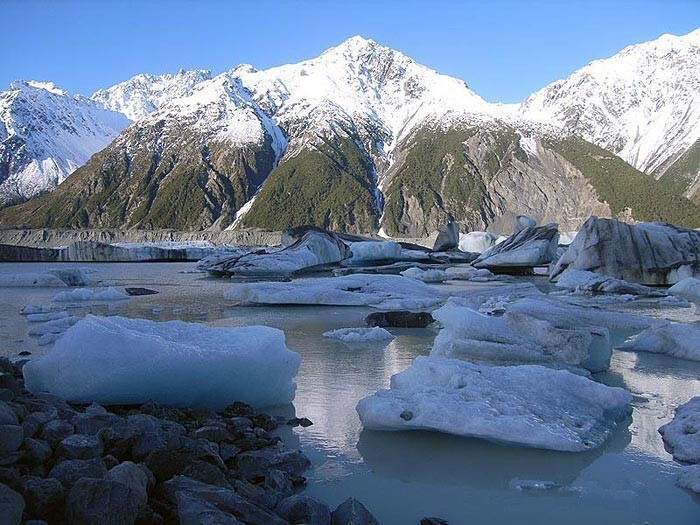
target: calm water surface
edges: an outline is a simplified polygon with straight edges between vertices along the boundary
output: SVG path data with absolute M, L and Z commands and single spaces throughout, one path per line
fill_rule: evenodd
M 610 370 L 597 378 L 607 384 L 624 387 L 632 392 L 634 409 L 629 427 L 616 432 L 604 446 L 595 451 L 578 454 L 503 447 L 481 441 L 425 432 L 386 433 L 363 431 L 354 408 L 359 399 L 389 385 L 390 376 L 408 367 L 416 355 L 428 354 L 435 332 L 428 329 L 391 330 L 397 337 L 388 344 L 351 346 L 321 337 L 325 330 L 360 325 L 370 309 L 355 307 L 229 307 L 223 299 L 223 292 L 234 283 L 182 272 L 192 264 L 85 264 L 98 270 L 94 278 L 120 286 L 143 286 L 161 291 L 158 295 L 138 297 L 115 304 L 82 306 L 73 310 L 77 314 L 122 315 L 163 321 L 173 319 L 202 322 L 214 326 L 269 325 L 285 330 L 288 346 L 303 356 L 294 407 L 283 407 L 276 411 L 310 418 L 315 424 L 307 429 L 281 429 L 286 443 L 302 449 L 312 461 L 307 492 L 334 506 L 350 495 L 359 499 L 385 524 L 413 524 L 426 515 L 443 517 L 453 524 L 634 524 L 673 525 L 700 524 L 700 498 L 673 485 L 678 466 L 664 448 L 657 428 L 671 419 L 673 408 L 700 393 L 700 363 L 650 354 L 615 352 Z M 49 303 L 57 289 L 0 288 L 0 353 L 13 357 L 25 349 L 36 355 L 48 351 L 27 335 L 28 323 L 17 313 L 23 305 Z M 692 309 L 669 309 L 650 302 L 624 306 L 643 314 L 697 322 Z M 555 491 L 518 490 L 519 480 L 553 481 L 562 487 Z M 56 264 L 16 264 L 0 263 L 0 273 L 42 271 Z M 441 285 L 445 288 L 475 286 L 462 283 Z

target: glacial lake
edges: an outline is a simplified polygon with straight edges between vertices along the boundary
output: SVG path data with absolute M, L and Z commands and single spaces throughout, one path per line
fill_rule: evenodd
M 665 450 L 657 428 L 671 420 L 674 408 L 700 393 L 700 363 L 657 355 L 615 351 L 609 371 L 595 376 L 605 384 L 624 387 L 633 393 L 633 413 L 629 427 L 618 429 L 604 446 L 591 452 L 577 454 L 498 446 L 482 441 L 425 432 L 388 433 L 363 431 L 354 408 L 358 400 L 388 386 L 391 375 L 407 368 L 416 356 L 428 354 L 436 332 L 430 329 L 390 329 L 397 337 L 388 344 L 351 346 L 321 336 L 327 330 L 361 325 L 370 308 L 352 307 L 232 307 L 223 300 L 223 292 L 235 283 L 185 271 L 194 267 L 189 263 L 69 264 L 97 269 L 94 278 L 118 287 L 135 286 L 158 289 L 159 295 L 135 297 L 127 301 L 71 308 L 70 312 L 147 318 L 158 321 L 178 319 L 218 326 L 266 325 L 284 329 L 289 347 L 304 357 L 297 379 L 298 388 L 294 406 L 270 410 L 275 413 L 310 418 L 314 424 L 306 429 L 283 427 L 279 433 L 290 446 L 302 449 L 312 462 L 306 493 L 324 501 L 333 507 L 351 495 L 364 503 L 383 524 L 417 524 L 423 516 L 438 516 L 453 525 L 486 524 L 687 525 L 700 523 L 700 498 L 675 486 L 674 479 L 679 467 Z M 16 360 L 20 351 L 31 351 L 33 358 L 49 350 L 28 334 L 29 324 L 18 312 L 25 304 L 49 304 L 59 288 L 2 288 L 0 306 L 0 353 Z M 687 322 L 698 321 L 692 309 L 663 307 L 652 301 L 617 306 L 645 314 Z M 0 273 L 40 272 L 61 265 L 0 263 Z M 555 482 L 557 487 L 550 490 L 526 489 L 528 481 Z M 489 286 L 461 282 L 443 284 L 441 288 Z

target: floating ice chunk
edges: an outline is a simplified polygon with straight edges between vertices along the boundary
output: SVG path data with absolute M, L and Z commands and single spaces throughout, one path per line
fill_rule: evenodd
M 642 332 L 635 338 L 622 344 L 617 348 L 625 350 L 666 354 L 673 357 L 691 360 L 700 361 L 700 324 L 670 323 L 666 325 L 651 327 Z
M 547 265 L 555 259 L 558 245 L 558 231 L 556 223 L 540 227 L 528 227 L 519 231 L 502 242 L 490 248 L 481 254 L 472 264 L 478 268 L 500 269 L 505 270 L 510 269 L 514 270 L 531 268 L 535 266 Z
M 474 231 L 467 233 L 460 233 L 459 240 L 459 248 L 461 251 L 475 253 L 482 253 L 499 242 L 503 242 L 507 237 L 488 232 Z
M 60 268 L 49 270 L 48 273 L 54 275 L 63 281 L 68 286 L 90 286 L 94 284 L 93 279 L 88 275 L 96 272 L 94 269 L 84 268 Z
M 40 346 L 46 346 L 52 344 L 60 338 L 64 333 L 46 333 L 39 338 L 37 344 Z
M 559 367 L 583 367 L 595 371 L 606 368 L 599 363 L 598 355 L 602 353 L 609 357 L 611 350 L 608 332 L 603 329 L 560 329 L 546 321 L 520 313 L 506 312 L 503 317 L 490 317 L 458 304 L 454 299 L 433 313 L 433 317 L 442 324 L 443 328 L 436 337 L 430 355 L 434 356 L 464 359 L 495 364 L 543 364 Z
M 560 232 L 559 241 L 559 246 L 567 246 L 571 244 L 575 238 L 579 231 L 567 231 L 565 232 Z
M 450 267 L 445 270 L 449 277 L 447 278 L 457 280 L 465 280 L 479 282 L 486 282 L 501 279 L 501 277 L 495 276 L 492 272 L 485 268 L 479 269 L 469 266 L 460 266 L 456 267 Z
M 47 391 L 72 402 L 110 404 L 139 404 L 151 400 L 169 405 L 184 406 L 204 405 L 221 408 L 235 401 L 241 401 L 260 406 L 290 403 L 293 398 L 296 386 L 293 381 L 302 357 L 287 349 L 282 330 L 261 326 L 234 328 L 214 328 L 199 324 L 174 321 L 159 323 L 142 319 L 87 316 L 65 333 L 56 343 L 51 352 L 25 365 L 24 374 L 27 387 L 32 392 Z
M 33 327 L 29 330 L 29 335 L 39 336 L 40 335 L 62 333 L 75 324 L 81 319 L 79 317 L 71 316 L 48 321 Z
M 697 313 L 700 314 L 700 279 L 689 277 L 684 279 L 683 279 L 672 286 L 668 289 L 668 293 L 672 295 L 688 301 L 696 305 Z
M 642 223 L 631 225 L 617 220 L 591 217 L 586 222 L 566 252 L 552 270 L 550 279 L 555 279 L 567 269 L 587 270 L 632 282 L 649 285 L 661 285 L 674 284 L 687 277 L 700 276 L 700 231 L 688 229 L 664 223 Z
M 71 291 L 61 292 L 55 295 L 53 300 L 57 302 L 100 301 L 117 301 L 131 298 L 129 296 L 109 286 L 108 289 L 100 292 L 96 292 L 90 289 L 80 288 Z
M 211 264 L 198 264 L 198 268 L 217 274 L 250 276 L 282 275 L 287 276 L 304 269 L 320 265 L 339 262 L 349 256 L 349 249 L 334 233 L 314 230 L 309 230 L 301 236 L 299 240 L 281 250 L 268 253 L 252 253 L 241 256 L 237 254 L 231 258 Z
M 700 462 L 700 396 L 696 396 L 684 404 L 675 409 L 675 415 L 673 420 L 659 428 L 659 432 L 662 436 L 664 443 L 666 447 L 676 460 L 695 464 Z
M 352 255 L 349 261 L 353 263 L 367 261 L 396 260 L 402 258 L 402 250 L 400 245 L 395 242 L 383 242 L 363 241 L 350 243 L 350 250 Z
M 296 280 L 291 282 L 261 282 L 237 284 L 225 292 L 224 297 L 241 305 L 280 304 L 299 305 L 304 304 L 350 306 L 366 305 L 384 309 L 401 310 L 416 310 L 435 307 L 443 302 L 448 297 L 445 293 L 420 281 L 396 275 L 354 274 L 340 277 Z
M 459 304 L 486 313 L 504 313 L 506 305 L 523 298 L 544 298 L 545 296 L 538 288 L 531 283 L 518 283 L 513 284 L 470 290 L 464 293 L 459 300 Z
M 437 269 L 430 269 L 424 270 L 414 267 L 400 272 L 401 275 L 405 277 L 422 281 L 427 283 L 434 282 L 441 282 L 450 279 L 450 275 L 445 271 Z
M 62 307 L 58 305 L 52 304 L 45 304 L 43 305 L 28 305 L 24 306 L 20 312 L 21 315 L 28 315 L 46 313 L 61 311 Z
M 70 315 L 65 311 L 59 311 L 57 312 L 39 313 L 26 315 L 26 320 L 31 323 L 40 322 L 45 322 L 65 318 Z
M 410 368 L 392 377 L 390 390 L 383 390 L 361 400 L 356 407 L 364 428 L 375 430 L 433 430 L 462 436 L 482 438 L 496 443 L 574 452 L 593 449 L 601 445 L 621 421 L 631 413 L 631 395 L 624 389 L 606 386 L 570 372 L 533 365 L 512 366 L 508 367 L 479 365 L 459 360 L 418 356 Z
M 67 285 L 58 277 L 49 273 L 20 273 L 18 274 L 0 274 L 0 287 L 66 287 Z
M 676 478 L 676 485 L 682 488 L 685 488 L 700 494 L 700 464 L 696 465 L 683 466 Z
M 553 481 L 533 480 L 523 480 L 515 478 L 510 481 L 509 486 L 514 489 L 520 491 L 559 491 L 563 489 L 563 486 Z
M 360 327 L 356 328 L 346 328 L 328 331 L 323 334 L 324 337 L 334 338 L 347 343 L 381 342 L 394 339 L 393 335 L 385 329 L 380 327 L 375 327 L 369 328 Z
M 579 292 L 618 294 L 624 294 L 644 296 L 659 297 L 666 296 L 665 292 L 634 283 L 630 283 L 626 281 L 584 270 L 568 270 L 559 276 L 556 285 L 557 287 Z

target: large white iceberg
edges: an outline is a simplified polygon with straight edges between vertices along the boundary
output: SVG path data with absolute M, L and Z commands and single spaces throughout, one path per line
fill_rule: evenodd
M 521 313 L 506 312 L 502 317 L 487 316 L 459 304 L 459 299 L 449 301 L 446 305 L 433 312 L 433 317 L 442 324 L 443 328 L 436 337 L 430 356 L 455 358 L 492 364 L 544 364 L 557 367 L 582 367 L 596 372 L 608 367 L 611 347 L 607 329 L 588 329 L 558 328 L 549 322 Z M 607 357 L 601 361 L 601 356 Z
M 567 269 L 586 270 L 631 282 L 649 285 L 664 285 L 673 284 L 687 277 L 700 277 L 700 231 L 688 229 L 664 223 L 651 223 L 627 224 L 618 220 L 590 217 L 563 256 L 558 260 L 551 273 L 551 278 L 555 279 Z
M 224 297 L 241 305 L 281 304 L 298 305 L 306 304 L 321 305 L 354 306 L 366 305 L 384 309 L 407 310 L 431 308 L 439 305 L 447 298 L 445 293 L 420 281 L 396 275 L 364 274 L 354 274 L 340 277 L 296 280 L 291 282 L 270 282 L 238 283 L 225 292 Z
M 476 231 L 466 233 L 460 233 L 459 238 L 459 249 L 464 252 L 477 253 L 482 253 L 491 247 L 506 239 L 507 237 L 488 232 Z
M 700 395 L 691 399 L 686 403 L 676 408 L 674 419 L 670 422 L 659 428 L 659 432 L 662 436 L 664 443 L 666 447 L 676 460 L 696 464 L 700 463 Z
M 205 405 L 220 409 L 236 400 L 259 406 L 285 404 L 292 401 L 296 386 L 294 380 L 302 357 L 286 348 L 283 331 L 263 326 L 221 328 L 177 321 L 159 323 L 147 320 L 116 317 L 97 317 L 89 315 L 73 326 L 58 340 L 50 353 L 29 362 L 24 369 L 26 387 L 33 392 L 46 391 L 75 403 L 138 404 L 151 400 L 169 405 L 184 406 Z
M 322 336 L 337 339 L 346 343 L 358 343 L 383 342 L 394 339 L 393 335 L 385 329 L 380 327 L 373 327 L 369 328 L 363 327 L 355 328 L 343 328 L 325 332 Z
M 375 430 L 432 430 L 462 436 L 481 438 L 498 443 L 573 452 L 591 450 L 601 445 L 621 421 L 631 413 L 631 395 L 624 389 L 602 385 L 582 376 L 536 365 L 504 366 L 478 365 L 460 360 L 418 356 L 410 368 L 392 377 L 390 390 L 383 390 L 361 400 L 356 407 L 364 428 Z
M 699 315 L 700 313 L 700 279 L 689 277 L 684 279 L 683 279 L 672 286 L 667 290 L 669 294 L 688 301 L 696 305 L 696 310 Z
M 618 348 L 626 350 L 647 352 L 665 354 L 673 357 L 691 360 L 700 361 L 700 324 L 669 323 L 663 325 L 651 327 L 640 333 L 637 337 L 622 344 Z

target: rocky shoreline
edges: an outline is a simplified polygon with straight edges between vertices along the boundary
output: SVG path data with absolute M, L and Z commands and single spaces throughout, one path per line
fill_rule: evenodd
M 301 451 L 289 450 L 273 432 L 282 424 L 307 426 L 312 423 L 305 418 L 288 420 L 264 414 L 243 403 L 234 403 L 218 413 L 208 409 L 172 408 L 153 403 L 136 406 L 103 407 L 99 405 L 77 406 L 49 394 L 32 394 L 25 389 L 22 373 L 23 361 L 14 363 L 2 358 L 0 367 L 0 523 L 5 524 L 139 525 L 182 524 L 242 524 L 279 525 L 304 523 L 314 525 L 369 525 L 379 523 L 362 504 L 350 497 L 332 512 L 324 503 L 301 493 L 306 481 L 302 474 L 311 464 Z

